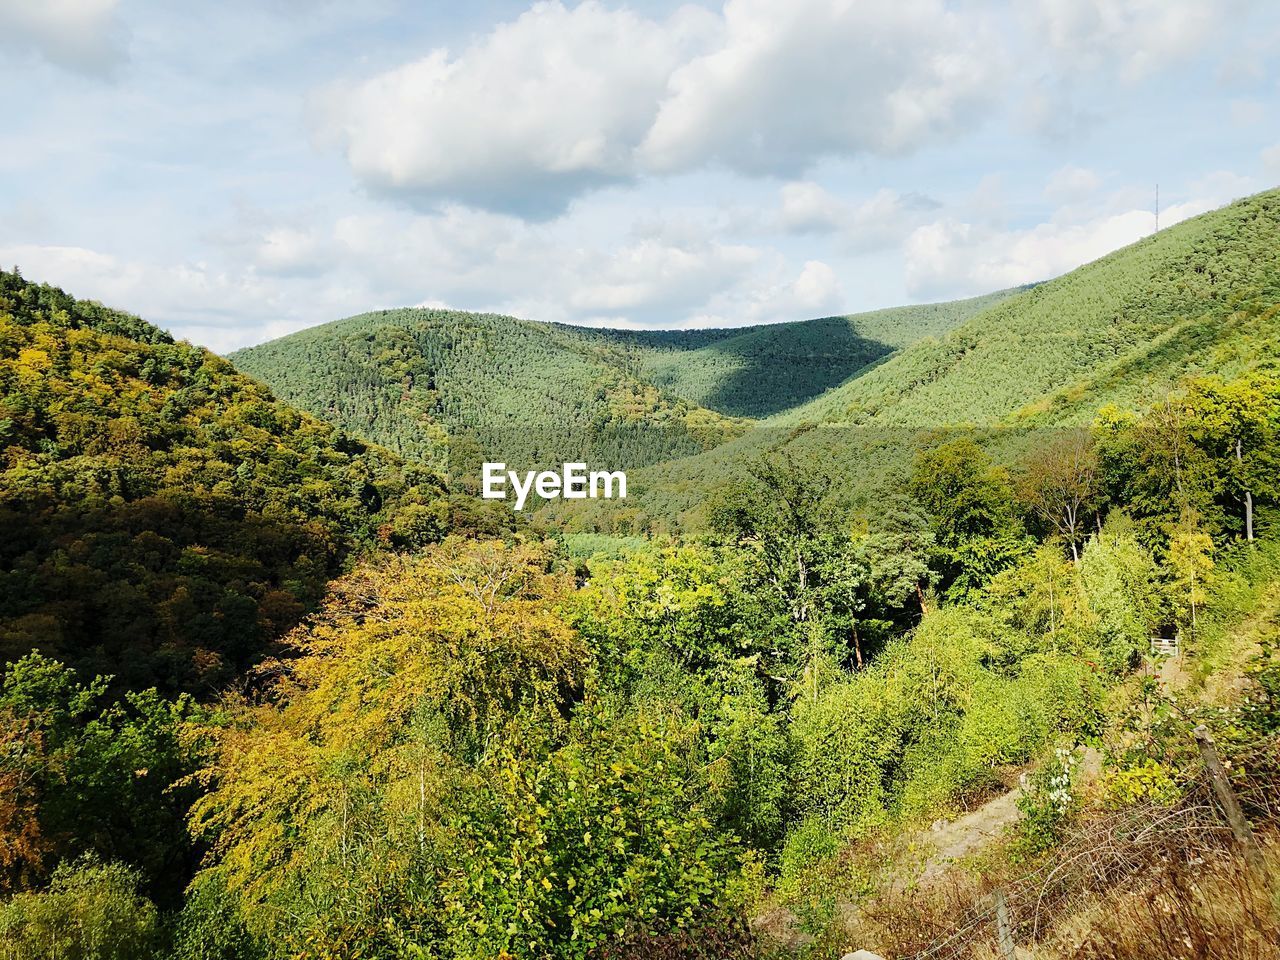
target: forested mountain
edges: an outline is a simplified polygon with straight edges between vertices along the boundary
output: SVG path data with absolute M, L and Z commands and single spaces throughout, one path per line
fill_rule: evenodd
M 579 460 L 632 468 L 706 450 L 744 431 L 737 418 L 766 416 L 817 396 L 921 336 L 938 334 L 1008 294 L 1003 293 L 964 301 L 894 309 L 859 315 L 736 329 L 686 331 L 594 330 L 491 315 L 420 309 L 378 311 L 321 326 L 230 355 L 235 365 L 268 383 L 286 400 L 401 454 L 443 466 L 453 456 L 455 474 L 474 473 L 475 449 L 486 459 L 533 465 Z
M 990 305 L 956 330 L 923 340 L 799 407 L 763 421 L 736 421 L 662 393 L 641 375 L 675 356 L 673 380 L 711 389 L 717 344 L 767 333 L 626 335 L 418 311 L 369 315 L 284 342 L 284 370 L 318 402 L 332 373 L 351 406 L 387 431 L 427 423 L 422 455 L 476 440 L 522 413 L 531 453 L 579 437 L 622 455 L 668 456 L 645 418 L 696 446 L 700 429 L 742 434 L 707 452 L 639 472 L 641 502 L 567 519 L 572 527 L 666 521 L 671 537 L 631 537 L 613 554 L 570 553 L 565 532 L 528 525 L 478 531 L 433 473 L 295 410 L 224 361 L 129 316 L 0 274 L 0 642 L 0 950 L 7 960 L 315 960 L 353 956 L 379 960 L 832 960 L 863 944 L 889 957 L 993 957 L 1014 936 L 1048 960 L 1150 960 L 1115 944 L 1222 943 L 1205 958 L 1270 957 L 1280 939 L 1274 841 L 1280 825 L 1280 370 L 1277 363 L 1277 193 L 1187 223 L 1061 279 Z M 967 832 L 968 865 L 928 825 L 979 807 L 999 809 L 1003 831 Z M 841 322 L 787 327 L 763 356 L 801 356 Z M 1215 795 L 1241 798 L 1228 831 L 1207 794 L 1204 748 L 1222 751 Z M 1153 652 L 1153 636 L 1179 645 L 1173 670 Z
M 1136 410 L 1157 402 L 1181 377 L 1198 373 L 1236 374 L 1257 367 L 1273 368 L 1280 348 L 1280 264 L 1275 248 L 1280 232 L 1280 191 L 1268 191 L 1176 225 L 1063 276 L 1001 300 L 943 335 L 919 340 L 864 374 L 759 424 L 747 434 L 714 450 L 636 473 L 634 486 L 638 494 L 626 508 L 593 502 L 577 508 L 578 515 L 615 512 L 629 530 L 640 513 L 668 524 L 678 518 L 700 524 L 710 489 L 729 482 L 764 451 L 786 446 L 835 464 L 842 484 L 859 494 L 880 486 L 886 473 L 902 472 L 918 431 L 968 425 L 998 431 L 1008 443 L 1026 431 L 1088 423 L 1108 404 Z
M 1188 220 L 996 305 L 938 339 L 918 343 L 868 375 L 789 413 L 785 421 L 896 426 L 934 426 L 940 423 L 1061 422 L 1087 420 L 1105 403 L 1133 404 L 1151 400 L 1183 374 L 1199 370 L 1235 369 L 1264 360 L 1280 326 L 1275 307 L 1280 297 L 1280 260 L 1275 253 L 1280 230 L 1280 191 L 1270 191 Z
M 741 431 L 742 424 L 661 392 L 633 374 L 628 351 L 608 339 L 584 331 L 491 315 L 415 309 L 372 312 L 315 328 L 232 355 L 235 365 L 270 384 L 284 399 L 400 453 L 447 469 L 456 476 L 478 476 L 478 459 L 499 460 L 526 467 L 580 460 L 620 467 L 652 463 L 706 449 Z
M 223 685 L 262 654 L 268 642 L 296 622 L 352 550 L 384 539 L 427 540 L 441 536 L 448 517 L 440 482 L 434 475 L 277 401 L 267 389 L 209 351 L 190 346 L 133 316 L 0 272 L 0 646 L 0 660 L 14 660 L 35 648 L 130 687 L 158 683 L 166 689 L 208 690 Z
M 865 372 L 866 368 L 918 340 L 943 334 L 975 314 L 1017 292 L 1009 290 L 969 299 L 895 308 L 844 316 L 738 328 L 682 331 L 600 331 L 601 337 L 636 347 L 639 375 L 668 393 L 728 415 L 760 418 L 784 411 Z

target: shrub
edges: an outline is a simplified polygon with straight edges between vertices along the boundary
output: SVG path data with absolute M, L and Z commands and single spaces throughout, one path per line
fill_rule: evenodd
M 1054 846 L 1061 840 L 1062 831 L 1076 805 L 1076 799 L 1072 790 L 1074 771 L 1078 761 L 1073 751 L 1059 747 L 1052 759 L 1027 778 L 1026 786 L 1017 803 L 1024 817 L 1019 824 L 1019 847 L 1024 854 L 1035 854 Z
M 122 864 L 104 864 L 90 857 L 73 863 L 58 866 L 46 891 L 18 894 L 0 908 L 0 958 L 8 960 L 143 960 L 155 956 L 159 938 L 158 912 L 152 903 L 138 893 L 139 874 Z

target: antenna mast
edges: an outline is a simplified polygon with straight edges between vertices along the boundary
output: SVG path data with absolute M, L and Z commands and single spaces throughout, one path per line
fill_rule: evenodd
M 1159 187 L 1157 182 L 1155 189 L 1155 232 L 1159 232 Z

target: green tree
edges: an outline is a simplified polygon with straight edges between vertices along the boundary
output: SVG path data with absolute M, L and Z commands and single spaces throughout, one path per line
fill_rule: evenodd
M 1202 528 L 1199 518 L 1193 510 L 1184 509 L 1178 523 L 1170 528 L 1167 557 L 1170 574 L 1170 587 L 1175 614 L 1180 622 L 1189 626 L 1194 637 L 1198 624 L 1198 616 L 1210 595 L 1209 591 L 1214 579 L 1213 540 Z
M 161 930 L 158 912 L 153 904 L 138 892 L 140 878 L 137 872 L 119 864 L 105 864 L 92 858 L 60 865 L 54 872 L 47 890 L 31 893 L 20 893 L 0 905 L 0 955 L 7 960 L 49 960 L 54 957 L 69 960 L 145 960 L 160 955 Z
M 996 464 L 971 436 L 962 436 L 933 444 L 917 453 L 908 484 L 908 492 L 931 518 L 943 580 L 951 596 L 960 597 L 976 588 L 1027 551 L 1029 542 L 1014 509 L 1013 485 L 1007 470 Z
M 1037 448 L 1024 464 L 1020 485 L 1022 497 L 1046 528 L 1061 537 L 1068 546 L 1074 561 L 1079 562 L 1079 547 L 1086 537 L 1089 512 L 1097 513 L 1099 491 L 1099 463 L 1095 444 L 1089 430 L 1077 428 L 1054 436 L 1045 444 Z
M 1252 542 L 1255 537 L 1254 522 L 1256 498 L 1274 501 L 1280 492 L 1280 414 L 1280 384 L 1272 373 L 1256 372 L 1228 381 L 1214 376 L 1191 381 L 1185 402 L 1192 413 L 1192 434 L 1197 445 L 1213 459 L 1219 471 L 1221 488 L 1226 496 L 1240 505 L 1246 540 Z

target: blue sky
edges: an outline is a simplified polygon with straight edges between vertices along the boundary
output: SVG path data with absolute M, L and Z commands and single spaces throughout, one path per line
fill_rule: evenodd
M 1057 275 L 1150 232 L 1157 181 L 1164 225 L 1280 182 L 1280 4 L 1242 0 L 1026 0 L 1012 4 L 901 0 L 729 0 L 725 3 L 338 2 L 270 0 L 180 4 L 124 0 L 0 0 L 0 86 L 8 93 L 0 162 L 0 264 L 132 311 L 194 341 L 224 351 L 367 309 L 425 303 L 593 325 L 680 327 L 772 322 L 962 296 Z

